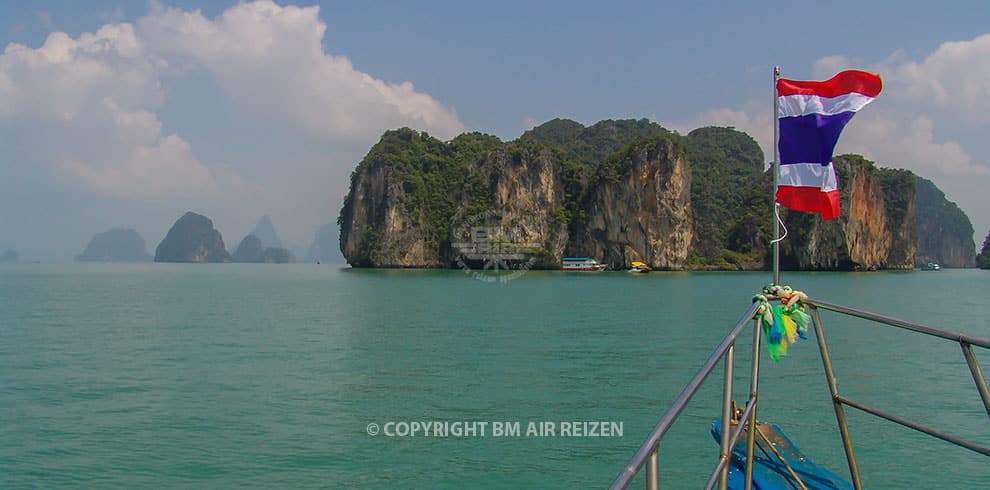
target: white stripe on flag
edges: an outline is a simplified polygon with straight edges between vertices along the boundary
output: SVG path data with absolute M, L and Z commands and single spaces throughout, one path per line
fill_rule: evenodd
M 845 112 L 856 112 L 875 99 L 855 92 L 832 98 L 822 97 L 814 95 L 792 95 L 778 97 L 778 117 L 786 117 L 801 116 L 811 114 L 833 115 Z
M 824 193 L 838 189 L 837 180 L 835 175 L 834 168 L 831 163 L 827 167 L 817 163 L 799 163 L 795 164 L 779 165 L 779 186 L 813 187 L 820 188 Z

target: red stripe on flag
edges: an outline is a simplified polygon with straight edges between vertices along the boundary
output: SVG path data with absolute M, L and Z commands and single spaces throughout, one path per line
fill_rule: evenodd
M 792 210 L 819 213 L 824 220 L 830 220 L 839 216 L 839 191 L 822 192 L 818 187 L 788 186 L 779 186 L 776 195 L 776 202 Z
M 784 79 L 777 79 L 777 96 L 800 95 L 813 95 L 831 98 L 855 92 L 871 97 L 875 97 L 881 92 L 882 84 L 880 77 L 871 73 L 855 70 L 848 70 L 839 73 L 827 81 L 800 81 Z

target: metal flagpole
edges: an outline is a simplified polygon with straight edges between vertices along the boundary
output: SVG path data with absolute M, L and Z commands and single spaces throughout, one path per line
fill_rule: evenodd
M 773 122 L 774 132 L 772 169 L 774 182 L 772 200 L 773 211 L 772 215 L 774 224 L 773 231 L 774 238 L 773 247 L 773 284 L 780 284 L 779 269 L 780 221 L 778 211 L 778 205 L 776 201 L 776 195 L 779 183 L 779 125 L 778 112 L 779 100 L 777 88 L 777 82 L 780 76 L 780 67 L 775 65 L 773 76 Z

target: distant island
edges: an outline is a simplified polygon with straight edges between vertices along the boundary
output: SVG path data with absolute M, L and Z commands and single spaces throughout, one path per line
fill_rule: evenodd
M 246 263 L 277 263 L 282 264 L 290 262 L 290 253 L 285 248 L 277 247 L 264 247 L 261 239 L 253 234 L 249 234 L 240 243 L 232 256 L 233 262 Z
M 283 248 L 283 246 L 269 216 L 266 215 L 261 217 L 255 227 L 249 234 L 258 238 L 264 248 Z
M 338 227 L 337 223 L 329 223 L 320 227 L 316 233 L 312 242 L 306 254 L 306 261 L 311 262 L 333 263 L 341 260 Z
M 990 231 L 985 239 L 980 253 L 977 257 L 977 264 L 979 268 L 985 270 L 990 269 Z
M 656 270 L 766 270 L 770 264 L 772 173 L 765 171 L 765 157 L 753 137 L 732 128 L 704 127 L 683 136 L 647 120 L 606 120 L 588 127 L 574 121 L 556 119 L 535 127 L 510 143 L 482 133 L 466 133 L 446 142 L 407 128 L 385 132 L 352 173 L 349 190 L 338 218 L 341 252 L 353 267 L 456 268 L 482 246 L 510 247 L 512 258 L 535 268 L 558 268 L 563 257 L 592 257 L 614 269 L 627 269 L 634 260 L 644 262 Z M 781 211 L 790 236 L 782 244 L 781 267 L 794 270 L 856 270 L 911 269 L 928 260 L 949 267 L 974 267 L 976 254 L 970 219 L 932 183 L 905 170 L 882 168 L 856 154 L 834 157 L 840 184 L 841 217 L 825 222 L 814 214 Z
M 207 263 L 230 262 L 232 258 L 226 250 L 220 232 L 213 227 L 213 222 L 207 217 L 191 212 L 187 212 L 175 222 L 156 249 L 154 262 Z
M 146 251 L 144 239 L 133 229 L 124 229 L 114 228 L 108 231 L 95 234 L 83 252 L 74 259 L 78 261 L 121 262 L 144 262 L 151 261 L 152 257 Z
M 12 249 L 8 249 L 1 253 L 0 254 L 0 263 L 7 263 L 18 262 L 19 258 L 18 252 Z

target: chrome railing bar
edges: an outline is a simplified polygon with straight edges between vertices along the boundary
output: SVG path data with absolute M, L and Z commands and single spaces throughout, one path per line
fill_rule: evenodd
M 647 490 L 659 490 L 659 442 L 658 445 L 653 449 L 647 462 L 646 485 Z
M 915 430 L 971 450 L 986 456 L 990 456 L 990 449 L 944 433 L 901 417 L 884 412 L 843 397 L 838 396 L 837 401 L 870 414 L 877 416 Z
M 758 392 L 760 342 L 761 336 L 759 321 L 754 319 L 754 333 L 751 386 L 750 398 L 737 426 L 731 437 L 726 441 L 727 428 L 726 403 L 731 403 L 734 342 L 758 307 L 755 302 L 730 332 L 671 406 L 623 471 L 617 476 L 610 489 L 625 489 L 642 466 L 647 463 L 647 490 L 655 490 L 659 487 L 658 468 L 659 441 L 676 420 L 720 359 L 725 359 L 726 377 L 723 386 L 723 431 L 720 443 L 720 458 L 706 488 L 711 490 L 717 481 L 724 489 L 731 460 L 731 452 L 746 425 L 756 427 L 756 407 Z M 819 308 L 953 341 L 959 342 L 987 413 L 990 417 L 990 392 L 980 366 L 972 350 L 973 345 L 990 349 L 990 340 L 927 326 L 819 300 L 807 299 L 803 303 L 810 306 L 819 347 L 854 487 L 858 490 L 862 487 L 842 404 L 843 404 L 990 457 L 990 449 L 914 422 L 867 406 L 839 395 L 835 374 L 824 337 Z M 756 431 L 748 431 L 744 488 L 751 490 Z
M 813 319 L 817 342 L 822 360 L 828 386 L 832 400 L 833 407 L 836 417 L 853 485 L 856 490 L 862 490 L 862 484 L 843 407 L 839 400 L 838 388 L 831 358 L 829 354 L 823 331 L 823 324 L 817 307 L 810 307 Z
M 747 418 L 740 420 L 746 420 L 753 428 L 757 422 L 756 417 L 756 404 L 758 400 L 758 388 L 759 384 L 761 345 L 762 334 L 760 326 L 760 321 L 753 319 L 753 343 L 751 381 L 749 398 L 752 404 L 752 409 Z M 753 431 L 748 434 L 746 449 L 746 465 L 744 471 L 744 490 L 752 490 L 752 480 L 754 460 L 755 438 Z M 748 316 L 752 319 L 752 313 Z
M 661 419 L 627 465 L 611 484 L 610 489 L 625 489 L 649 456 L 653 449 L 683 410 L 729 347 L 754 315 L 759 303 L 753 303 L 733 329 L 716 349 L 688 385 L 680 394 L 671 407 Z
M 960 333 L 940 329 L 910 322 L 865 311 L 847 307 L 815 299 L 808 299 L 801 301 L 805 304 L 819 307 L 829 310 L 909 330 L 959 342 L 963 342 L 985 348 L 990 349 L 990 339 L 974 337 Z
M 733 342 L 729 347 L 723 359 L 724 367 L 723 398 L 723 409 L 722 416 L 723 430 L 721 435 L 720 448 L 720 458 L 724 458 L 731 459 L 731 446 L 729 446 L 729 434 L 727 428 L 731 426 L 733 411 L 732 403 L 733 389 L 733 369 L 735 345 Z M 728 465 L 726 465 L 719 478 L 719 490 L 727 490 L 728 472 Z
M 990 416 L 990 392 L 980 366 L 972 350 L 971 345 L 965 342 L 959 342 L 974 380 L 989 418 Z
M 720 473 L 724 470 L 728 470 L 729 463 L 731 462 L 731 452 L 729 456 L 720 458 L 706 486 L 706 490 L 710 490 L 714 487 L 715 483 L 719 478 Z M 730 447 L 734 447 L 738 441 L 747 424 L 739 422 L 733 431 L 728 441 Z M 750 399 L 747 403 L 746 407 L 739 419 L 741 421 L 747 419 L 750 413 L 755 410 L 756 400 Z M 728 434 L 727 426 L 723 425 L 722 434 Z

